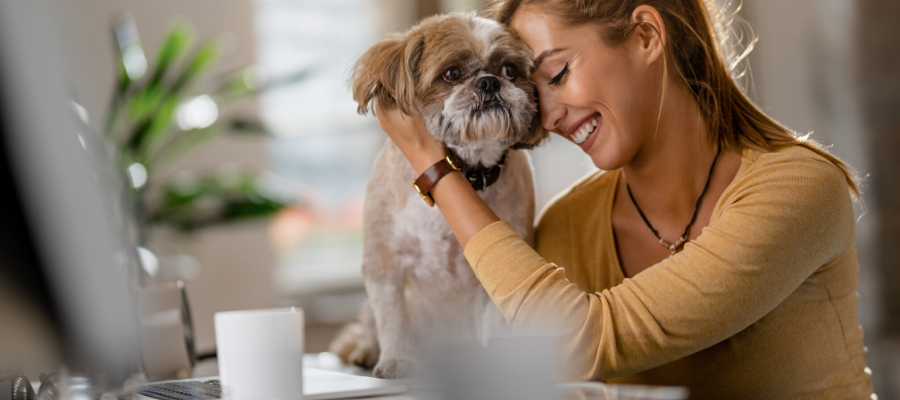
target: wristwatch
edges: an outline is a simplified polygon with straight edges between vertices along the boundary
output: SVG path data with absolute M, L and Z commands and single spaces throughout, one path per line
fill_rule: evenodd
M 434 201 L 430 194 L 430 191 L 436 182 L 449 173 L 455 171 L 462 171 L 465 166 L 464 162 L 455 154 L 450 154 L 430 167 L 417 178 L 412 180 L 412 184 L 416 191 L 430 207 L 434 207 Z

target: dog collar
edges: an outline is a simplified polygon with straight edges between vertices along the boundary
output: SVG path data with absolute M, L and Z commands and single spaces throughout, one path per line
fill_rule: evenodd
M 508 152 L 506 149 L 497 164 L 489 168 L 486 167 L 479 163 L 473 167 L 467 164 L 464 170 L 466 178 L 469 184 L 477 191 L 483 190 L 493 184 L 498 180 Z
M 476 191 L 483 190 L 497 181 L 499 177 L 507 155 L 508 150 L 504 151 L 498 163 L 490 168 L 485 167 L 480 163 L 473 167 L 467 166 L 461 158 L 448 149 L 447 149 L 450 154 L 430 167 L 417 178 L 412 179 L 412 184 L 415 190 L 430 207 L 434 206 L 434 201 L 430 194 L 430 190 L 436 182 L 449 173 L 453 171 L 460 171 L 465 175 L 468 182 Z

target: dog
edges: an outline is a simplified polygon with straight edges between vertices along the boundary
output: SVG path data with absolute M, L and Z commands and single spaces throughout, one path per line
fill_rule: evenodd
M 549 136 L 537 117 L 536 87 L 530 78 L 533 69 L 532 52 L 509 28 L 474 14 L 451 13 L 427 18 L 405 33 L 394 35 L 374 45 L 353 65 L 350 83 L 359 113 L 365 116 L 377 102 L 386 110 L 398 108 L 407 115 L 421 115 L 429 132 L 464 161 L 466 178 L 493 211 L 527 242 L 533 244 L 534 190 L 530 160 L 523 150 L 533 148 Z M 361 310 L 359 323 L 346 326 L 329 348 L 346 362 L 373 369 L 374 377 L 393 378 L 408 376 L 416 362 L 416 352 L 422 344 L 442 340 L 482 339 L 511 333 L 506 321 L 486 294 L 464 256 L 463 251 L 439 210 L 426 204 L 410 183 L 416 173 L 399 149 L 388 139 L 378 156 L 366 192 L 364 215 L 364 260 L 362 270 L 368 297 Z

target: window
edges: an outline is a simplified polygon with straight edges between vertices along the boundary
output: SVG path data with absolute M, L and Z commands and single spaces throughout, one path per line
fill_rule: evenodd
M 309 68 L 309 76 L 299 83 L 265 92 L 260 99 L 261 116 L 276 137 L 269 144 L 270 166 L 296 194 L 297 204 L 279 215 L 272 223 L 273 239 L 279 260 L 275 279 L 280 289 L 293 296 L 361 287 L 360 269 L 362 260 L 362 209 L 364 192 L 374 159 L 386 138 L 373 117 L 358 117 L 346 83 L 349 67 L 379 36 L 374 0 L 264 0 L 256 2 L 256 30 L 259 65 L 268 77 L 284 76 Z
M 273 221 L 272 230 L 279 261 L 276 271 L 276 283 L 285 294 L 296 298 L 316 294 L 362 290 L 360 270 L 362 261 L 362 215 L 364 191 L 374 160 L 386 137 L 379 129 L 376 118 L 358 116 L 347 85 L 349 68 L 362 53 L 383 36 L 382 31 L 405 30 L 416 16 L 405 7 L 418 2 L 402 0 L 258 0 L 256 20 L 258 60 L 268 75 L 274 77 L 287 75 L 303 68 L 312 68 L 312 74 L 301 83 L 266 93 L 260 98 L 261 115 L 276 136 L 269 148 L 271 168 L 286 180 L 299 199 L 297 205 L 283 212 Z M 532 153 L 536 171 L 538 211 L 552 197 L 587 172 L 595 170 L 590 160 L 575 146 L 560 138 L 554 138 Z M 442 1 L 437 9 L 442 11 L 475 9 L 477 0 Z

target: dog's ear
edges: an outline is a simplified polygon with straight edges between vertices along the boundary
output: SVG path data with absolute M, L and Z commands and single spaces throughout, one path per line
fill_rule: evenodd
M 549 137 L 549 132 L 542 125 L 540 114 L 540 110 L 536 88 L 532 96 L 532 100 L 537 108 L 530 126 L 528 135 L 519 142 L 510 147 L 513 149 L 533 149 Z
M 372 102 L 376 101 L 386 109 L 393 109 L 396 105 L 405 115 L 412 115 L 415 104 L 415 72 L 424 47 L 424 38 L 420 35 L 410 34 L 405 36 L 399 35 L 383 40 L 372 47 L 354 64 L 350 81 L 354 99 L 358 104 L 358 113 L 365 115 L 370 109 L 374 111 Z

